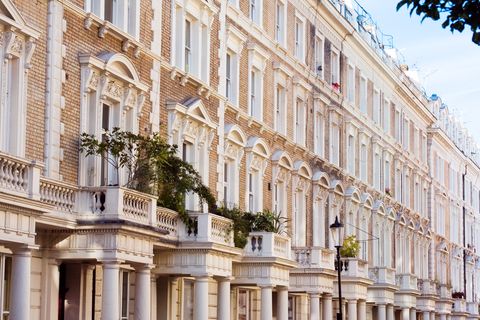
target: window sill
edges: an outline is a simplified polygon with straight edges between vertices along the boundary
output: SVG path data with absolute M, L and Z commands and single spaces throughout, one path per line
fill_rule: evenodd
M 177 67 L 173 67 L 171 71 L 171 75 L 170 76 L 172 80 L 179 80 L 180 85 L 184 86 L 188 83 L 192 84 L 197 90 L 197 95 L 203 95 L 205 98 L 209 98 L 212 91 L 209 85 L 190 73 L 187 73 Z
M 110 22 L 102 19 L 92 13 L 86 13 L 84 20 L 84 29 L 91 30 L 92 26 L 98 27 L 98 37 L 103 39 L 107 34 L 111 34 L 114 37 L 122 41 L 122 51 L 127 53 L 131 46 L 135 57 L 138 58 L 143 48 L 141 43 L 133 36 L 125 32 Z

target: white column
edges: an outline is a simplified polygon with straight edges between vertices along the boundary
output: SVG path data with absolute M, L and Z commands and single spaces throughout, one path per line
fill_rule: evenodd
M 310 320 L 319 320 L 320 318 L 320 297 L 318 293 L 310 293 Z
M 218 280 L 218 306 L 217 317 L 218 319 L 222 319 L 229 320 L 230 318 L 230 287 L 231 283 L 229 278 L 223 278 Z
M 410 316 L 410 312 L 408 308 L 405 308 L 401 309 L 401 315 L 400 320 L 409 320 Z
M 271 320 L 272 318 L 272 287 L 270 286 L 264 286 L 266 287 L 261 287 L 261 320 Z
M 414 308 L 410 309 L 410 320 L 416 320 L 416 310 L 417 309 Z
M 446 320 L 447 319 L 447 315 L 445 314 L 440 314 L 440 320 Z
M 333 319 L 333 310 L 332 295 L 324 295 L 322 301 L 323 316 L 323 320 L 329 320 Z
M 423 320 L 430 320 L 430 312 L 428 311 L 424 311 L 423 314 Z
M 288 288 L 286 287 L 277 287 L 277 320 L 288 320 Z
M 196 277 L 194 287 L 195 287 L 194 300 L 194 320 L 208 320 L 208 296 L 209 290 L 208 292 L 209 276 Z
M 102 313 L 101 320 L 117 320 L 120 318 L 119 309 L 120 311 L 119 290 L 119 279 L 120 263 L 116 261 L 110 262 L 104 262 L 102 266 L 103 268 L 102 309 Z
M 387 320 L 395 320 L 395 316 L 394 307 L 393 305 L 387 305 Z
M 157 275 L 152 273 L 150 279 L 150 288 L 151 296 L 150 300 L 151 314 L 151 318 L 152 320 L 157 319 Z
M 151 266 L 145 265 L 136 269 L 135 276 L 135 309 L 134 311 L 136 320 L 146 320 L 150 319 L 151 315 L 150 311 L 151 289 L 151 281 L 150 277 L 151 271 Z
M 348 319 L 351 320 L 357 320 L 357 301 L 355 300 L 348 300 L 347 304 L 348 308 Z
M 366 301 L 362 300 L 363 301 L 358 301 L 358 312 L 357 316 L 358 320 L 366 320 L 366 311 L 367 313 L 366 306 Z
M 430 320 L 435 320 L 436 314 L 435 316 L 435 312 L 431 312 L 430 315 Z
M 377 308 L 377 319 L 380 320 L 386 320 L 387 316 L 386 311 L 386 305 L 378 305 Z M 393 320 L 392 318 L 391 320 Z
M 59 262 L 54 259 L 48 259 L 47 257 L 46 262 L 47 275 L 44 277 L 45 283 L 42 287 L 42 290 L 44 290 L 46 298 L 46 303 L 41 307 L 45 307 L 45 313 L 42 314 L 42 319 L 58 319 L 58 315 L 59 287 Z
M 10 308 L 10 319 L 21 320 L 30 320 L 30 307 L 31 261 L 31 249 L 21 249 L 23 250 L 16 251 L 13 256 L 12 267 L 12 284 L 10 298 L 11 305 Z

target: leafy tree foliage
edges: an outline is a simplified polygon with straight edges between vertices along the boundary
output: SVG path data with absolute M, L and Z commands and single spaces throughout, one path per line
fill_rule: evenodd
M 216 201 L 209 188 L 203 184 L 201 177 L 192 165 L 178 157 L 177 146 L 166 143 L 157 133 L 149 137 L 123 131 L 115 127 L 111 132 L 107 131 L 103 133 L 101 141 L 94 136 L 85 133 L 81 135 L 80 149 L 87 156 L 93 155 L 102 157 L 117 170 L 117 176 L 120 168 L 127 168 L 128 178 L 124 186 L 146 193 L 158 195 L 158 205 L 177 211 L 184 222 L 191 228 L 192 222 L 185 210 L 185 194 L 192 193 L 198 194 L 201 204 L 207 203 L 209 207 L 209 212 L 216 212 Z
M 436 21 L 445 17 L 445 19 L 442 24 L 443 29 L 449 27 L 452 32 L 455 30 L 462 32 L 466 27 L 470 28 L 473 34 L 472 37 L 472 41 L 478 45 L 480 45 L 480 0 L 401 0 L 397 5 L 397 10 L 406 5 L 410 10 L 410 14 L 416 13 L 417 15 L 422 16 L 422 21 L 427 18 L 430 18 Z

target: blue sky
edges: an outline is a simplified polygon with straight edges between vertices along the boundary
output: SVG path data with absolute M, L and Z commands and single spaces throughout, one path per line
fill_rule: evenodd
M 437 93 L 448 106 L 451 111 L 453 109 L 480 145 L 480 47 L 471 42 L 471 33 L 467 29 L 462 33 L 456 32 L 452 34 L 449 29 L 443 29 L 440 21 L 425 20 L 421 24 L 421 18 L 415 14 L 410 17 L 409 10 L 403 8 L 397 13 L 396 8 L 397 0 L 357 0 L 371 15 L 383 33 L 392 35 L 395 47 L 400 50 L 411 69 L 418 70 L 419 76 L 429 96 L 433 93 Z

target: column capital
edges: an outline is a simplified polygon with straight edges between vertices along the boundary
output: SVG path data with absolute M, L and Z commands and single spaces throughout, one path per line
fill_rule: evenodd
M 139 264 L 134 266 L 135 270 L 135 272 L 139 273 L 140 272 L 146 272 L 150 273 L 153 268 L 154 270 L 155 266 L 154 264 Z
M 333 294 L 331 293 L 323 293 L 322 296 L 323 299 L 333 299 Z
M 101 260 L 102 267 L 107 268 L 119 268 L 120 266 L 124 261 L 120 260 Z
M 225 277 L 214 277 L 215 280 L 220 283 L 223 282 L 230 282 L 234 280 L 236 278 L 232 276 L 227 276 Z
M 308 295 L 312 298 L 320 298 L 321 294 L 318 292 L 307 292 Z

